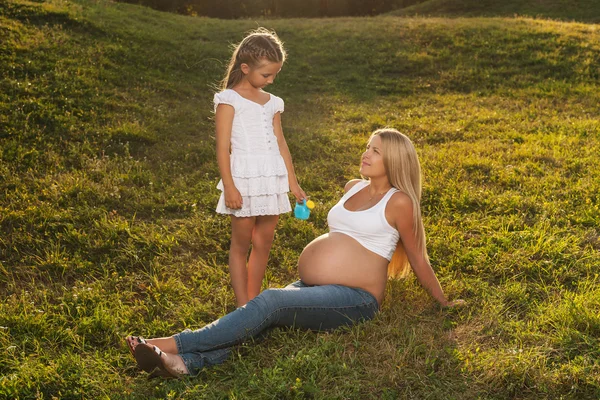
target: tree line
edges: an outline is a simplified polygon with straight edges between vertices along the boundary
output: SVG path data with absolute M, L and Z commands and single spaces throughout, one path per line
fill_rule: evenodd
M 425 0 L 117 0 L 119 1 L 147 6 L 158 10 L 178 13 L 188 15 L 196 15 L 227 19 L 232 19 L 250 17 L 281 17 L 285 18 L 302 17 L 306 18 L 323 17 L 376 15 L 395 9 L 406 7 Z

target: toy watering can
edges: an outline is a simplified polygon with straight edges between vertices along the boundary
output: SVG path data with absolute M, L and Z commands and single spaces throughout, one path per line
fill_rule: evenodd
M 302 220 L 306 220 L 309 218 L 310 214 L 310 210 L 314 208 L 315 206 L 314 202 L 310 200 L 303 200 L 301 204 L 297 202 L 294 209 L 294 213 L 295 217 Z

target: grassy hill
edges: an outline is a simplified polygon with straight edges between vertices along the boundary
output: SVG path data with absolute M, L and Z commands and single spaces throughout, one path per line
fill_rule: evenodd
M 484 16 L 491 17 L 506 16 L 511 17 L 515 15 L 578 21 L 592 23 L 600 23 L 600 4 L 594 0 L 506 0 L 502 1 L 490 0 L 427 0 L 416 5 L 393 11 L 391 15 L 405 16 L 416 15 L 439 16 Z
M 326 230 L 326 216 L 348 179 L 357 177 L 358 157 L 371 130 L 392 125 L 414 138 L 425 176 L 423 208 L 431 261 L 448 295 L 467 299 L 469 306 L 454 312 L 440 311 L 413 279 L 390 283 L 381 314 L 375 320 L 349 330 L 325 334 L 276 330 L 263 342 L 239 347 L 233 361 L 184 381 L 148 381 L 136 369 L 122 340 L 127 333 L 156 336 L 206 324 L 235 307 L 227 270 L 228 220 L 213 213 L 218 194 L 211 105 L 214 84 L 221 76 L 229 55 L 229 45 L 258 24 L 253 21 L 224 21 L 165 14 L 140 7 L 101 0 L 11 0 L 0 3 L 0 348 L 0 398 L 123 399 L 175 398 L 456 399 L 597 399 L 600 395 L 600 295 L 598 272 L 600 261 L 600 105 L 600 33 L 594 25 L 526 19 L 361 18 L 258 21 L 279 33 L 289 50 L 289 59 L 271 90 L 286 100 L 283 124 L 301 183 L 318 205 L 309 223 L 286 216 L 280 222 L 264 285 L 278 287 L 296 279 L 295 262 L 304 245 Z

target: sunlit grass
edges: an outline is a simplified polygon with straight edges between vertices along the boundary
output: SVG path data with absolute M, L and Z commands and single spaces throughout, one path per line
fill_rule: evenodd
M 222 21 L 163 14 L 140 7 L 101 1 L 11 1 L 0 7 L 0 224 L 3 233 L 0 238 L 0 398 L 380 398 L 492 399 L 547 398 L 594 399 L 600 397 L 600 295 L 598 291 L 600 193 L 599 126 L 600 34 L 594 25 L 525 19 L 358 18 L 262 21 L 281 35 L 291 56 L 271 90 L 285 99 L 284 129 L 302 186 L 318 204 L 308 223 L 284 216 L 279 224 L 264 286 L 280 287 L 297 278 L 295 264 L 300 251 L 313 238 L 326 231 L 326 216 L 348 179 L 357 177 L 357 159 L 372 129 L 391 125 L 408 134 L 416 144 L 424 174 L 423 209 L 432 263 L 449 296 L 466 298 L 470 305 L 460 311 L 440 311 L 413 279 L 390 283 L 382 312 L 375 320 L 346 331 L 324 334 L 279 329 L 262 342 L 238 347 L 232 361 L 185 381 L 148 381 L 138 372 L 122 340 L 127 333 L 150 337 L 201 326 L 235 308 L 227 270 L 229 221 L 213 212 L 218 195 L 211 106 L 213 86 L 220 77 L 229 54 L 229 45 L 258 24 L 251 21 Z
M 484 16 L 493 17 L 506 16 L 511 17 L 516 15 L 540 18 L 549 18 L 567 21 L 580 21 L 594 23 L 600 23 L 600 8 L 595 0 L 579 0 L 575 2 L 567 0 L 538 0 L 534 1 L 524 0 L 506 0 L 502 1 L 488 0 L 426 0 L 417 4 L 390 12 L 390 14 L 403 16 L 416 15 L 461 17 Z

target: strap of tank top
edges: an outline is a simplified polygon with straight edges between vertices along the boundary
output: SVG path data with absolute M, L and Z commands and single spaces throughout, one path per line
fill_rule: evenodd
M 379 204 L 380 204 L 385 208 L 389 200 L 392 196 L 394 194 L 397 192 L 401 191 L 395 188 L 393 186 L 385 195 Z
M 345 193 L 343 197 L 347 199 L 355 194 L 363 188 L 367 186 L 369 182 L 370 181 L 362 180 L 357 183 L 353 185 L 353 186 L 349 191 Z

